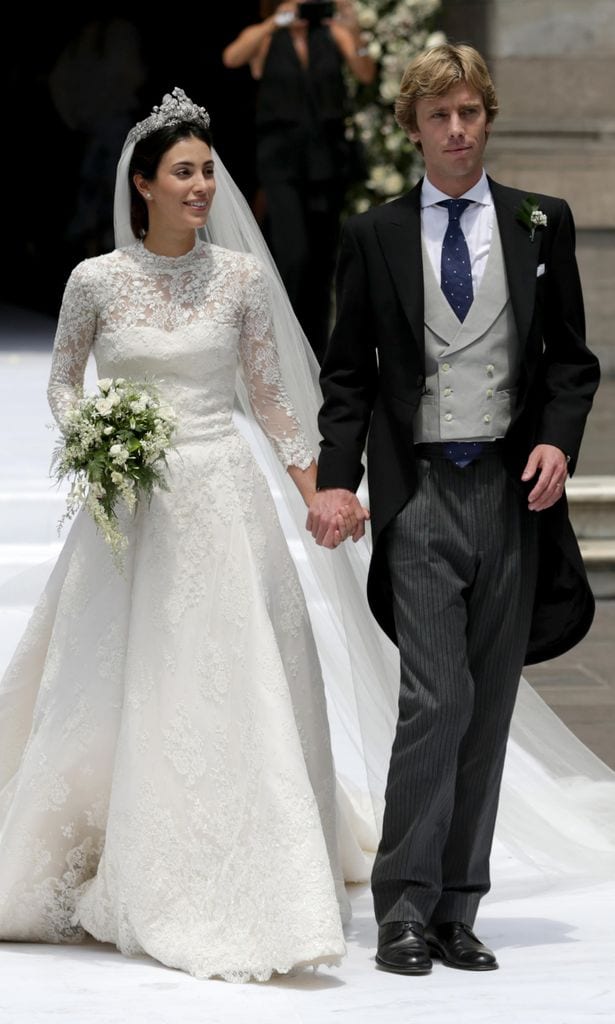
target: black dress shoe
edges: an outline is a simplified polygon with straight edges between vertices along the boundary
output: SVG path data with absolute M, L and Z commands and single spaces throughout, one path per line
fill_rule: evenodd
M 474 934 L 469 926 L 461 922 L 448 922 L 431 925 L 425 932 L 425 936 L 431 955 L 439 959 L 448 966 L 469 970 L 493 970 L 498 968 L 498 964 L 494 955 Z
M 429 973 L 432 967 L 432 963 L 425 938 L 423 925 L 417 922 L 393 922 L 379 927 L 378 934 L 378 948 L 376 956 L 376 963 L 380 969 L 394 973 L 420 975 Z

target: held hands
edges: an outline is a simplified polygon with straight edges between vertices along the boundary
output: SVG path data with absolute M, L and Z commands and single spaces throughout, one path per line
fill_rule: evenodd
M 316 492 L 310 503 L 306 524 L 306 528 L 312 535 L 318 545 L 334 549 L 350 535 L 355 542 L 365 535 L 365 521 L 370 518 L 369 510 L 363 507 L 354 492 L 344 489 L 331 488 Z
M 538 478 L 528 497 L 528 506 L 531 511 L 542 511 L 552 506 L 562 495 L 568 474 L 567 469 L 567 458 L 563 451 L 554 445 L 540 444 L 535 447 L 530 454 L 528 461 L 521 477 L 522 481 L 528 481 L 538 474 Z

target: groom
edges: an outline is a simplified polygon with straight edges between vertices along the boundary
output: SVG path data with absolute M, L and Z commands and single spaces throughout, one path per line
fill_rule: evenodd
M 498 104 L 485 62 L 471 46 L 446 44 L 418 56 L 405 71 L 396 105 L 396 119 L 425 158 L 425 177 L 410 193 L 348 221 L 342 236 L 338 273 L 337 321 L 322 369 L 321 451 L 316 492 L 307 524 L 318 543 L 333 547 L 337 510 L 345 504 L 355 509 L 360 536 L 366 515 L 354 493 L 361 477 L 365 437 L 374 543 L 367 592 L 374 615 L 399 648 L 401 661 L 399 717 L 390 763 L 382 837 L 371 879 L 379 927 L 377 961 L 381 969 L 406 974 L 427 974 L 435 956 L 452 967 L 478 971 L 497 968 L 496 958 L 471 931 L 480 899 L 489 889 L 489 859 L 509 725 L 522 666 L 561 654 L 585 636 L 593 618 L 593 601 L 567 511 L 563 484 L 574 470 L 585 423 L 599 379 L 598 362 L 585 346 L 583 303 L 574 250 L 574 225 L 565 201 L 504 187 L 484 175 L 483 156 Z

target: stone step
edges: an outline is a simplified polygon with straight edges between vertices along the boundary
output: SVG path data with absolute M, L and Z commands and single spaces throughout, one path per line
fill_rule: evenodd
M 48 544 L 58 539 L 58 523 L 64 511 L 64 501 L 51 498 L 43 494 L 27 496 L 13 497 L 0 494 L 0 545 L 19 545 L 35 543 Z
M 51 564 L 57 559 L 62 546 L 61 542 L 46 544 L 0 544 L 0 608 L 6 603 L 6 598 L 3 592 L 2 585 L 9 580 L 13 581 L 15 585 L 11 590 L 11 601 L 17 600 L 14 595 L 21 590 L 20 581 L 16 578 L 26 570 Z
M 603 599 L 615 599 L 615 539 L 579 539 L 579 545 L 591 587 L 595 597 Z
M 568 482 L 566 489 L 571 520 L 578 538 L 582 555 L 592 589 L 596 598 L 605 599 L 615 599 L 615 476 L 577 476 Z
M 579 545 L 585 563 L 592 566 L 598 566 L 604 563 L 610 562 L 615 564 L 615 539 L 598 540 L 594 539 L 585 540 L 581 539 Z
M 66 491 L 57 489 L 56 485 L 48 480 L 11 480 L 3 482 L 0 491 L 0 546 L 13 545 L 51 544 L 59 540 L 58 523 L 64 512 Z M 60 536 L 66 533 L 66 524 L 64 524 Z
M 579 539 L 615 540 L 615 476 L 602 475 L 574 477 L 567 483 L 566 490 L 571 520 Z

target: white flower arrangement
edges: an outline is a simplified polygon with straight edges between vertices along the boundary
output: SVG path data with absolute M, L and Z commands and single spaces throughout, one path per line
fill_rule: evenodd
M 348 200 L 352 212 L 360 212 L 372 205 L 390 200 L 416 183 L 422 172 L 422 161 L 416 149 L 396 123 L 394 117 L 394 102 L 398 95 L 402 75 L 411 59 L 423 50 L 447 41 L 441 31 L 432 31 L 435 17 L 440 9 L 440 0 L 356 0 L 355 4 L 363 45 L 379 66 L 379 72 L 373 84 L 368 86 L 359 85 L 354 78 L 349 78 L 349 87 L 353 95 L 355 111 L 347 132 L 359 139 L 363 145 L 369 170 L 368 180 L 350 189 Z
M 130 513 L 135 511 L 138 501 L 145 498 L 149 501 L 155 487 L 169 490 L 163 471 L 175 426 L 173 410 L 159 400 L 154 386 L 118 378 L 114 380 L 106 378 L 97 382 L 98 394 L 81 399 L 68 414 L 63 430 L 63 437 L 54 452 L 52 464 L 57 482 L 67 479 L 71 481 L 65 512 L 58 526 L 85 507 L 110 546 L 117 565 L 122 567 L 122 554 L 128 543 L 118 524 L 118 504 L 123 503 Z
M 548 223 L 546 214 L 539 210 L 534 210 L 531 215 L 531 222 L 534 227 L 546 227 Z
M 530 242 L 534 241 L 536 229 L 546 227 L 548 222 L 547 216 L 539 207 L 539 202 L 536 196 L 530 195 L 523 200 L 516 213 L 517 220 L 525 226 L 530 232 Z

